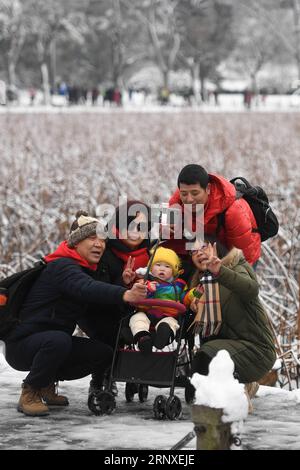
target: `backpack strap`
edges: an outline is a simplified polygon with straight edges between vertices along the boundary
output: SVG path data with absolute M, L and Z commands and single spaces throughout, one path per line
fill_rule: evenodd
M 42 257 L 37 261 L 35 262 L 33 266 L 35 267 L 36 266 L 43 265 L 47 265 L 47 262 L 46 262 L 44 257 Z
M 230 183 L 232 183 L 237 189 L 237 186 L 241 186 L 235 182 L 239 180 L 244 184 L 247 189 L 251 188 L 251 186 L 247 179 L 243 177 L 236 177 L 232 179 L 231 178 Z
M 252 187 L 246 178 L 240 176 L 234 178 L 230 180 L 230 183 L 234 185 L 236 192 L 235 200 L 243 198 L 244 193 L 246 189 L 252 188 Z M 216 235 L 218 235 L 222 227 L 225 227 L 225 214 L 227 209 L 226 209 L 221 213 L 217 214 L 217 222 Z M 259 233 L 259 229 L 252 228 L 252 232 Z M 243 183 L 238 183 L 238 181 L 240 181 Z
M 225 216 L 226 210 L 221 213 L 217 214 L 217 222 L 216 235 L 218 235 L 222 227 L 225 228 Z M 257 228 L 252 228 L 252 233 L 260 233 L 259 229 Z

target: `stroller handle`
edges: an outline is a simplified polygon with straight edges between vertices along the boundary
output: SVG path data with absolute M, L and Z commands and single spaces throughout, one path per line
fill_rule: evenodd
M 156 299 L 142 299 L 141 301 L 132 303 L 130 304 L 137 307 L 141 307 L 145 306 L 146 308 L 153 307 L 166 307 L 172 309 L 174 309 L 177 313 L 181 313 L 182 314 L 186 312 L 186 308 L 182 303 L 170 300 Z

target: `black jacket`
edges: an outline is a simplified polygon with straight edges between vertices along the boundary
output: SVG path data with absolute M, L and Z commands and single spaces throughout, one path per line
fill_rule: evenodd
M 97 270 L 93 272 L 93 278 L 102 282 L 106 282 L 124 287 L 123 280 L 122 281 L 123 265 L 124 265 L 123 261 L 114 254 L 108 246 L 104 252 L 98 264 Z
M 93 303 L 99 305 L 107 304 L 124 305 L 122 298 L 126 288 L 119 286 L 115 286 L 99 281 L 93 280 L 93 272 L 87 268 L 81 266 L 73 260 L 69 258 L 60 258 L 60 259 L 50 262 L 41 274 L 29 292 L 20 313 L 20 323 L 9 336 L 8 341 L 18 339 L 40 331 L 53 330 L 60 330 L 72 334 L 77 324 L 86 313 L 88 303 Z M 105 309 L 101 307 L 97 312 L 103 322 L 106 313 Z
M 89 303 L 86 313 L 78 322 L 79 327 L 90 337 L 98 339 L 114 347 L 121 318 L 127 315 L 133 310 L 128 304 L 113 304 L 106 299 L 105 299 L 101 305 L 94 303 Z M 107 247 L 101 258 L 96 271 L 93 274 L 93 278 L 98 281 L 106 282 L 112 284 L 123 286 L 122 275 L 124 262 L 120 259 Z M 99 316 L 99 310 L 104 313 Z

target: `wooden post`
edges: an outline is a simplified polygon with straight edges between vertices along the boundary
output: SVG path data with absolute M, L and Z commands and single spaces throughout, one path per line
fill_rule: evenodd
M 209 407 L 201 405 L 192 405 L 192 418 L 195 426 L 194 428 L 197 438 L 197 450 L 229 450 L 232 443 L 231 434 L 231 423 L 225 423 L 222 421 L 223 409 Z

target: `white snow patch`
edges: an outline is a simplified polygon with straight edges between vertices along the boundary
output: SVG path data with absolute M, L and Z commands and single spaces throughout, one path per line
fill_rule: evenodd
M 4 342 L 0 340 L 0 366 L 5 365 L 7 365 L 7 363 L 5 359 L 5 344 Z
M 278 358 L 277 358 L 272 368 L 272 370 L 277 370 L 281 369 L 282 365 L 282 360 Z
M 284 399 L 284 401 L 288 401 L 293 400 L 297 402 L 295 403 L 300 403 L 300 389 L 297 389 L 290 391 L 281 388 L 266 386 L 260 386 L 256 395 L 260 398 L 269 395 L 281 395 Z
M 196 373 L 192 377 L 191 382 L 196 389 L 196 399 L 195 404 L 208 406 L 214 408 L 222 408 L 224 412 L 223 422 L 231 422 L 243 420 L 247 417 L 248 411 L 248 402 L 244 390 L 244 385 L 239 383 L 233 376 L 234 368 L 234 364 L 230 357 L 229 353 L 222 349 L 211 362 L 209 368 L 209 373 L 207 377 Z

